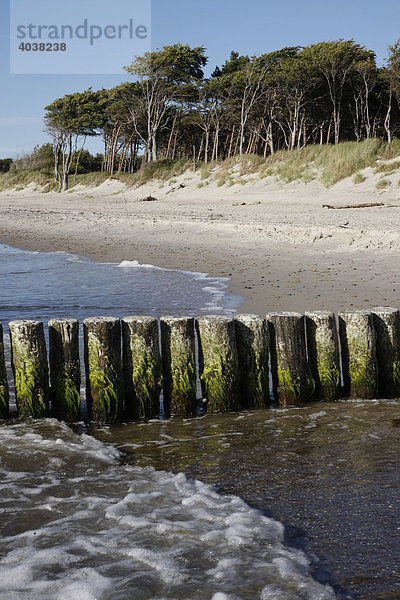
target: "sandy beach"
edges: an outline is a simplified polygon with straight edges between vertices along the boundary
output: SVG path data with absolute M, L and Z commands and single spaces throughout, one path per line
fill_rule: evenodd
M 336 311 L 346 308 L 367 308 L 379 305 L 400 306 L 399 288 L 400 232 L 400 189 L 395 175 L 389 177 L 392 183 L 383 190 L 375 188 L 378 177 L 370 168 L 362 172 L 366 181 L 357 185 L 347 178 L 327 190 L 318 182 L 286 184 L 269 178 L 260 181 L 256 176 L 244 185 L 218 187 L 214 180 L 200 188 L 200 173 L 187 173 L 167 183 L 155 182 L 137 189 L 128 189 L 117 180 L 110 180 L 98 187 L 76 187 L 64 194 L 42 193 L 31 186 L 19 191 L 0 192 L 0 242 L 25 249 L 48 251 L 66 251 L 88 256 L 97 261 L 116 262 L 131 260 L 169 268 L 199 271 L 230 278 L 230 289 L 244 298 L 240 311 L 261 314 L 273 310 L 306 310 L 327 309 Z M 336 210 L 322 206 L 356 205 L 361 203 L 380 203 L 380 206 Z M 155 201 L 142 201 L 151 194 Z

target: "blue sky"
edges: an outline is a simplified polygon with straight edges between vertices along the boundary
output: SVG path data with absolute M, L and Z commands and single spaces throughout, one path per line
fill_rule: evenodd
M 339 38 L 352 39 L 376 52 L 378 64 L 383 64 L 387 54 L 387 46 L 400 38 L 400 0 L 381 0 L 379 4 L 374 0 L 302 0 L 196 0 L 152 0 L 152 49 L 179 42 L 205 46 L 209 57 L 207 72 L 211 73 L 215 66 L 223 63 L 233 49 L 243 54 L 256 54 L 275 50 L 285 46 L 306 45 L 325 40 L 334 40 Z M 42 144 L 47 140 L 43 125 L 44 106 L 56 98 L 68 93 L 84 90 L 90 86 L 94 89 L 111 87 L 130 78 L 121 70 L 120 75 L 10 75 L 9 54 L 9 0 L 0 0 L 0 158 L 19 155 L 31 151 L 35 144 Z M 91 14 L 95 12 L 92 7 L 97 5 L 96 0 L 81 0 L 80 4 Z M 128 50 L 120 58 L 121 66 L 129 63 L 132 58 Z M 129 0 L 115 0 L 110 6 L 116 7 L 129 4 Z M 98 140 L 90 145 L 91 151 L 101 151 L 101 144 Z M 37 8 L 39 21 L 42 0 L 30 0 Z

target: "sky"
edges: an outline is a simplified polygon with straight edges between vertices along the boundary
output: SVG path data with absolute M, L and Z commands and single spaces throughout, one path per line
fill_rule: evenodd
M 209 62 L 205 74 L 210 74 L 217 65 L 223 64 L 233 50 L 249 55 L 261 54 L 287 46 L 304 46 L 322 41 L 350 38 L 376 52 L 378 66 L 384 64 L 388 47 L 400 37 L 400 0 L 381 0 L 378 7 L 376 0 L 183 0 L 151 0 L 151 49 L 155 50 L 167 44 L 187 43 L 193 46 L 205 46 Z M 88 68 L 92 74 L 67 74 L 61 66 L 58 74 L 32 74 L 29 64 L 24 74 L 10 74 L 10 14 L 15 15 L 17 5 L 34 7 L 36 22 L 44 22 L 49 0 L 0 0 L 0 158 L 20 156 L 31 151 L 35 145 L 48 141 L 43 122 L 44 107 L 58 97 L 89 88 L 96 89 L 112 87 L 131 78 L 121 67 L 131 62 L 139 46 L 134 42 L 124 42 L 99 46 L 96 65 Z M 99 6 L 103 0 L 64 0 L 64 10 L 77 11 L 75 17 L 80 24 L 85 16 L 93 23 L 101 19 Z M 104 4 L 118 23 L 146 0 L 108 0 Z M 72 61 L 72 71 L 79 73 L 85 68 L 86 53 L 78 50 Z M 13 61 L 12 70 L 16 69 L 17 44 L 21 42 L 12 35 Z M 89 142 L 89 149 L 94 152 L 102 150 L 101 140 Z M 116 74 L 101 74 L 103 68 Z M 60 2 L 51 1 L 52 5 L 60 7 Z M 47 58 L 42 52 L 42 64 Z

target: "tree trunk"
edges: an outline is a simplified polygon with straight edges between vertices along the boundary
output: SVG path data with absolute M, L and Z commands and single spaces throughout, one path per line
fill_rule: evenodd
M 391 117 L 392 99 L 392 91 L 390 91 L 389 101 L 388 108 L 384 122 L 384 127 L 387 135 L 387 139 L 388 143 L 391 143 L 392 139 L 391 135 L 390 122 Z

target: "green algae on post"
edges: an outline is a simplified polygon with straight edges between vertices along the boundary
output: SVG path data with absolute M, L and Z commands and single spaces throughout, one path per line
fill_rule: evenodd
M 87 408 L 88 418 L 101 423 L 111 423 L 120 421 L 123 413 L 122 371 L 121 358 L 121 329 L 119 319 L 112 317 L 95 317 L 84 320 L 84 335 L 85 357 L 86 385 Z
M 374 326 L 372 313 L 366 309 L 352 312 L 339 312 L 339 329 L 342 357 L 342 363 L 345 395 L 355 398 L 372 399 L 377 397 L 378 385 L 378 373 L 376 351 L 376 332 Z
M 326 311 L 305 312 L 306 324 L 308 358 L 312 375 L 315 382 L 315 390 L 314 394 L 315 398 L 326 401 L 332 401 L 338 399 L 340 392 L 340 362 L 338 336 L 336 321 L 335 316 L 332 312 Z
M 268 366 L 269 344 L 269 334 L 266 320 L 256 315 L 236 315 L 235 319 L 236 329 L 236 338 L 239 362 L 240 380 L 240 402 L 243 407 L 248 408 L 268 406 L 270 402 L 269 395 L 269 373 Z
M 81 380 L 79 350 L 79 324 L 77 320 L 71 319 L 51 319 L 49 323 L 49 359 L 51 388 L 50 393 L 52 404 L 52 413 L 56 418 L 71 422 L 77 422 L 80 418 L 80 386 Z
M 374 326 L 377 334 L 377 345 L 378 379 L 379 397 L 386 398 L 400 397 L 400 314 L 399 310 L 388 307 L 376 307 L 372 309 Z
M 123 371 L 125 398 L 125 411 L 128 419 L 152 418 L 159 416 L 160 404 L 160 395 L 162 378 L 161 373 L 161 359 L 159 347 L 158 319 L 151 317 L 132 316 L 122 318 L 123 355 Z
M 235 410 L 239 403 L 238 393 L 239 375 L 238 356 L 236 343 L 235 320 L 225 316 L 212 315 L 202 317 L 197 320 L 197 326 L 200 350 L 200 376 L 203 381 L 207 403 L 207 411 L 213 413 Z
M 36 321 L 20 320 L 9 323 L 12 357 L 12 366 L 14 375 L 16 400 L 19 417 L 31 416 L 37 418 L 47 417 L 49 410 L 49 375 L 46 346 L 43 323 Z
M 187 416 L 195 413 L 197 404 L 196 374 L 195 341 L 194 319 L 183 317 L 162 317 L 161 322 L 161 335 L 163 375 L 164 412 L 168 415 Z
M 310 399 L 314 393 L 315 385 L 307 359 L 304 316 L 298 313 L 288 312 L 267 313 L 271 342 L 271 367 L 275 399 L 283 406 L 298 406 Z
M 4 351 L 3 332 L 2 326 L 0 323 L 0 419 L 7 419 L 9 415 L 9 390 L 6 371 Z

